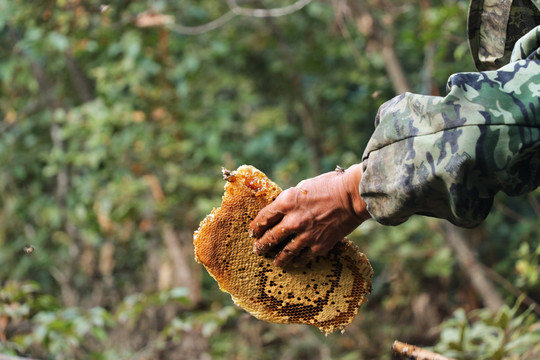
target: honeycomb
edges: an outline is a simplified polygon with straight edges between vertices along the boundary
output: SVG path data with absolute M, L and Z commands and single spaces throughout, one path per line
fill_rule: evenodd
M 226 172 L 227 181 L 221 207 L 213 210 L 201 223 L 194 236 L 195 259 L 204 265 L 209 273 L 218 283 L 222 291 L 228 292 L 235 303 L 259 319 L 271 322 L 288 324 L 293 323 L 314 325 L 327 334 L 350 324 L 371 290 L 371 280 L 373 271 L 367 258 L 353 243 L 346 239 L 341 239 L 334 248 L 325 257 L 317 257 L 302 268 L 279 268 L 273 265 L 273 254 L 263 256 L 257 255 L 252 251 L 253 240 L 249 235 L 249 225 L 261 209 L 275 199 L 282 190 L 263 173 L 252 166 L 244 165 L 232 172 Z

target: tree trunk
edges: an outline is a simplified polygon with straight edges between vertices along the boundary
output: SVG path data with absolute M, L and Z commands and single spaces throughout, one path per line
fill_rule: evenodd
M 480 229 L 466 230 L 447 223 L 446 226 L 446 239 L 448 243 L 454 251 L 460 266 L 465 274 L 469 279 L 473 287 L 482 300 L 483 304 L 492 311 L 497 311 L 504 303 L 500 295 L 495 288 L 485 271 L 483 266 L 476 258 L 465 239 L 478 236 Z

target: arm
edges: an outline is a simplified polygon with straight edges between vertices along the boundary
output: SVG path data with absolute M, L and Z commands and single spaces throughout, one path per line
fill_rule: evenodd
M 540 182 L 540 26 L 532 29 L 515 43 L 509 64 L 495 71 L 456 74 L 449 78 L 447 97 L 426 96 L 406 93 L 391 100 L 381 107 L 376 119 L 376 129 L 364 153 L 363 160 L 364 176 L 359 190 L 372 216 L 380 223 L 396 226 L 415 213 L 446 219 L 459 226 L 472 227 L 480 223 L 490 211 L 494 196 L 499 190 L 513 196 L 534 190 Z
M 296 187 L 283 192 L 274 203 L 261 211 L 251 225 L 255 240 L 254 251 L 263 253 L 279 244 L 285 244 L 283 251 L 276 257 L 276 265 L 283 266 L 292 261 L 299 265 L 318 255 L 323 255 L 341 238 L 371 216 L 382 224 L 397 225 L 415 214 L 432 216 L 447 219 L 455 224 L 466 227 L 475 226 L 486 217 L 491 208 L 494 195 L 501 190 L 511 195 L 520 194 L 535 189 L 540 183 L 540 75 L 540 27 L 529 33 L 517 43 L 510 64 L 496 71 L 456 74 L 449 79 L 447 97 L 426 96 L 407 93 L 394 98 L 381 107 L 376 119 L 376 129 L 364 153 L 362 164 L 353 166 L 343 174 L 329 173 L 302 182 Z
M 360 193 L 373 217 L 382 224 L 397 225 L 415 213 L 446 219 L 459 226 L 472 227 L 480 223 L 490 211 L 494 195 L 500 190 L 512 196 L 533 190 L 540 182 L 540 61 L 527 59 L 513 62 L 496 71 L 456 74 L 449 79 L 449 94 L 445 98 L 410 94 L 402 94 L 382 106 L 376 120 L 377 127 L 367 147 L 363 157 L 364 176 L 360 186 Z
M 339 171 L 330 172 L 311 179 L 304 180 L 295 187 L 289 189 L 280 194 L 274 202 L 263 209 L 251 224 L 252 235 L 257 239 L 254 244 L 254 251 L 261 255 L 275 247 L 284 246 L 282 251 L 278 254 L 275 260 L 275 265 L 283 267 L 293 261 L 295 266 L 303 266 L 313 258 L 317 256 L 326 254 L 337 242 L 351 232 L 370 216 L 358 191 L 358 187 L 362 176 L 362 170 L 360 165 L 354 165 L 343 172 Z

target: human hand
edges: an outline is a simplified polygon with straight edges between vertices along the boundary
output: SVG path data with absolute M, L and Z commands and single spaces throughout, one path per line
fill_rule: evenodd
M 297 186 L 283 191 L 274 202 L 262 209 L 250 225 L 251 234 L 256 239 L 253 246 L 254 253 L 262 255 L 276 248 L 282 248 L 274 260 L 275 266 L 284 267 L 291 263 L 297 267 L 305 266 L 313 257 L 325 255 L 341 239 L 347 235 L 363 222 L 371 217 L 367 211 L 366 206 L 359 193 L 359 185 L 362 175 L 361 165 L 354 165 L 346 170 L 336 171 L 323 174 L 314 178 L 301 181 Z

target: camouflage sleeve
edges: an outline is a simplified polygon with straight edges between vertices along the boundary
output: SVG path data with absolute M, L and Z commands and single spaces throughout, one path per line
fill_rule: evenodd
M 512 196 L 534 190 L 540 183 L 540 26 L 530 32 L 517 43 L 509 64 L 495 71 L 453 74 L 448 81 L 448 94 L 444 97 L 425 96 L 405 93 L 385 103 L 379 110 L 376 120 L 376 128 L 363 156 L 363 178 L 359 188 L 372 216 L 380 223 L 394 225 L 401 223 L 415 213 L 446 219 L 459 226 L 472 227 L 483 221 L 491 209 L 494 195 L 500 190 Z

